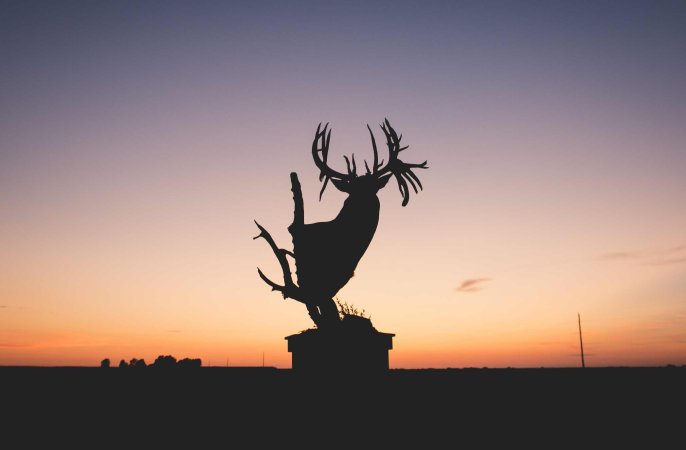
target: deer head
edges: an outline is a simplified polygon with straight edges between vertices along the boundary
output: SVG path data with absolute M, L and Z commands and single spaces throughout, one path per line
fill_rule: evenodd
M 389 155 L 385 166 L 383 160 L 379 161 L 378 151 L 374 135 L 371 128 L 367 125 L 371 138 L 373 150 L 373 160 L 371 169 L 366 161 L 364 161 L 365 173 L 359 176 L 357 172 L 357 166 L 354 154 L 349 158 L 344 154 L 347 170 L 346 175 L 331 168 L 327 163 L 331 131 L 328 127 L 328 122 L 322 130 L 320 122 L 312 146 L 312 153 L 315 165 L 320 169 L 319 179 L 324 182 L 320 193 L 320 200 L 330 179 L 339 191 L 352 195 L 369 194 L 374 195 L 386 185 L 391 176 L 395 176 L 401 194 L 403 198 L 402 206 L 406 206 L 409 201 L 410 193 L 408 183 L 416 193 L 423 188 L 421 182 L 412 169 L 428 169 L 427 161 L 418 164 L 406 163 L 398 158 L 400 152 L 406 150 L 409 146 L 401 147 L 402 134 L 399 137 L 386 118 L 380 126 L 386 137 Z

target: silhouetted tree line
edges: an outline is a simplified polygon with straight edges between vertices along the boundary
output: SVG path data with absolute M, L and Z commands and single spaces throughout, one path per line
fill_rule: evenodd
M 164 369 L 183 368 L 200 368 L 202 363 L 200 358 L 184 358 L 178 361 L 173 355 L 159 355 L 152 364 L 148 365 L 144 359 L 133 358 L 128 362 L 122 359 L 117 367 L 121 368 L 131 368 L 135 369 L 148 368 Z M 106 358 L 101 361 L 100 368 L 109 368 L 111 364 L 109 358 Z

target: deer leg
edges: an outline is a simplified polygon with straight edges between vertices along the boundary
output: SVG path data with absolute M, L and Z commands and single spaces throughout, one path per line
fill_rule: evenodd
M 305 303 L 309 315 L 317 327 L 321 329 L 324 325 L 320 311 L 316 305 L 309 303 Z
M 306 303 L 307 310 L 312 320 L 319 329 L 329 329 L 339 323 L 340 323 L 340 318 L 337 306 L 333 300 L 329 298 L 325 301 L 321 301 L 316 303 Z
M 336 324 L 340 323 L 340 317 L 337 305 L 336 304 L 333 299 L 329 298 L 319 303 L 318 307 L 320 312 L 322 323 L 325 327 L 335 326 Z
M 252 239 L 257 239 L 261 237 L 265 239 L 274 253 L 282 269 L 284 281 L 284 285 L 279 285 L 271 280 L 258 268 L 258 273 L 261 279 L 272 288 L 272 290 L 281 292 L 284 298 L 291 298 L 301 302 L 305 303 L 301 297 L 299 288 L 293 281 L 288 261 L 286 256 L 292 253 L 284 249 L 279 248 L 268 231 L 255 221 L 256 225 L 260 230 L 260 234 Z

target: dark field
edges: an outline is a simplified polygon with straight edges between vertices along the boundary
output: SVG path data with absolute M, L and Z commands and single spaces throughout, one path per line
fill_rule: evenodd
M 615 448 L 621 442 L 658 449 L 673 441 L 680 449 L 686 440 L 686 368 L 529 369 L 390 370 L 386 375 L 370 378 L 350 376 L 299 376 L 291 371 L 266 368 L 133 369 L 1 367 L 3 427 L 11 432 L 22 430 L 24 440 L 50 438 L 69 441 L 93 434 L 115 439 L 133 435 L 148 440 L 190 437 L 218 443 L 248 437 L 257 442 L 319 442 L 314 435 L 332 436 L 349 441 L 353 437 L 406 444 L 408 439 L 481 442 L 542 443 L 555 448 L 574 442 L 585 442 Z

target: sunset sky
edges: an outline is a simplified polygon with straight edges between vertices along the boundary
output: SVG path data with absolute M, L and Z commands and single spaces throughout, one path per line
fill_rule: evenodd
M 404 208 L 394 181 L 380 193 L 381 216 L 377 234 L 349 284 L 340 291 L 339 298 L 369 312 L 377 329 L 397 334 L 390 356 L 391 367 L 554 367 L 579 365 L 577 311 L 583 320 L 587 366 L 686 364 L 686 2 L 506 2 L 471 1 L 419 2 L 54 2 L 8 1 L 0 14 L 0 365 L 97 365 L 101 359 L 145 358 L 149 363 L 159 354 L 201 358 L 208 365 L 262 365 L 291 367 L 284 337 L 312 326 L 303 305 L 272 292 L 257 276 L 257 265 L 276 280 L 280 269 L 265 242 L 256 240 L 255 218 L 284 246 L 292 245 L 287 230 L 293 211 L 289 172 L 297 171 L 303 186 L 307 223 L 332 219 L 346 197 L 330 186 L 319 203 L 320 183 L 309 150 L 318 122 L 332 123 L 331 160 L 342 171 L 344 154 L 372 155 L 366 123 L 382 138 L 378 125 L 386 116 L 411 147 L 403 153 L 410 162 L 428 160 L 430 169 L 419 173 L 425 189 Z

